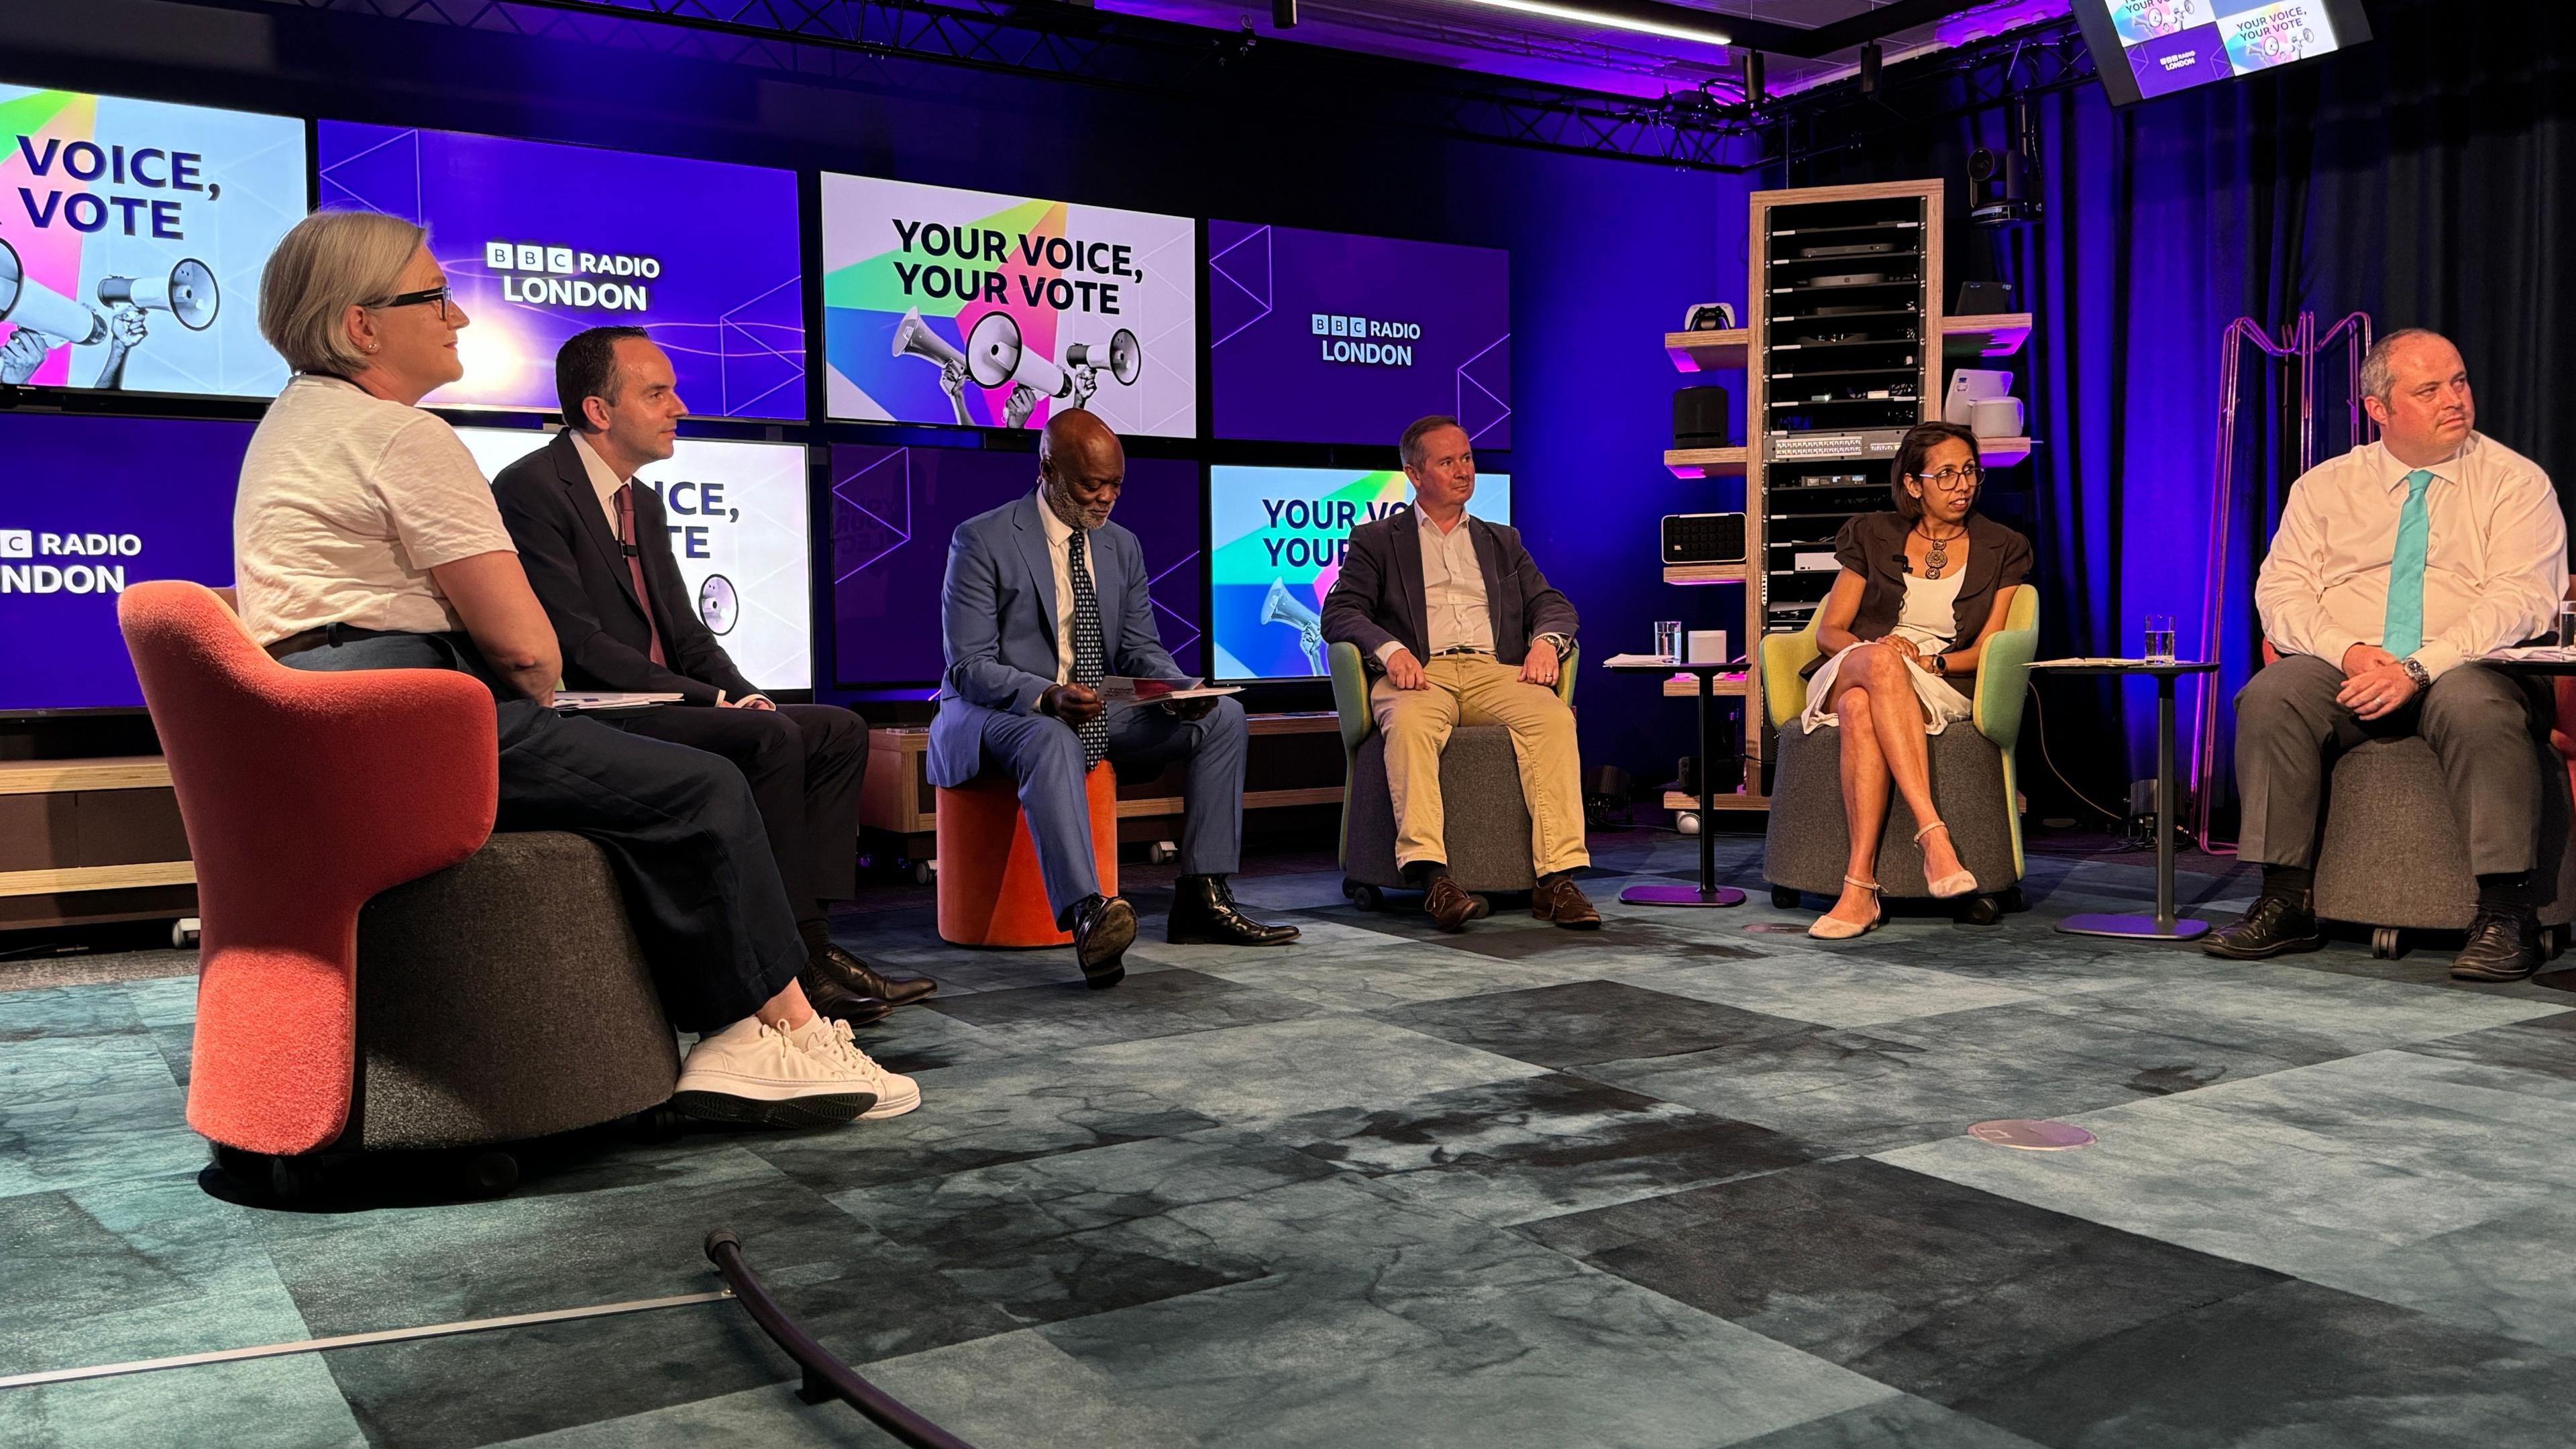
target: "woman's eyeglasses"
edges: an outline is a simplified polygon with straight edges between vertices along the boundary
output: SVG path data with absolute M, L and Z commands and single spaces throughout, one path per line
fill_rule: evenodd
M 378 309 L 388 309 L 414 305 L 435 304 L 441 322 L 448 320 L 450 289 L 447 284 L 436 287 L 398 294 L 374 305 Z
M 1950 465 L 1930 474 L 1917 473 L 1909 475 L 1921 483 L 1948 491 L 1957 491 L 1975 487 L 1982 478 L 1982 465 L 1971 464 L 1963 467 Z

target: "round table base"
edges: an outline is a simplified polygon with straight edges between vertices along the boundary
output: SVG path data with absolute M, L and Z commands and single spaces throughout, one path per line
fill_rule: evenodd
M 2209 922 L 2182 917 L 2174 921 L 2170 929 L 2161 928 L 2153 915 L 2107 913 L 2087 913 L 2069 916 L 2056 925 L 2060 933 L 2122 938 L 2185 941 L 2196 939 L 2210 930 Z
M 1746 899 L 1745 892 L 1731 888 L 1717 887 L 1704 891 L 1697 885 L 1636 885 L 1623 890 L 1617 899 L 1624 904 L 1688 907 L 1730 907 L 1742 904 Z

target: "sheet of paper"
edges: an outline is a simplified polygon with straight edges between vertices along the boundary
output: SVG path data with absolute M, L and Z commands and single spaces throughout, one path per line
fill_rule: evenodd
M 1222 696 L 1241 693 L 1241 686 L 1207 686 L 1201 677 L 1174 680 L 1150 679 L 1121 676 L 1106 676 L 1095 687 L 1105 703 L 1125 705 L 1152 704 Z
M 569 712 L 589 710 L 622 709 L 681 702 L 684 696 L 675 692 L 600 692 L 558 691 L 554 697 L 554 707 L 559 711 Z

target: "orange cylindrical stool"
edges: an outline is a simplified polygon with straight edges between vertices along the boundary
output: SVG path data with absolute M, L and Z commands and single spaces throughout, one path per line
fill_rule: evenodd
M 1017 797 L 1015 781 L 1007 775 L 988 773 L 960 787 L 935 790 L 938 929 L 949 944 L 991 947 L 1038 947 L 1070 944 L 1071 932 L 1058 929 L 1048 904 L 1034 844 Z M 1117 834 L 1114 772 L 1106 761 L 1092 766 L 1085 782 L 1099 890 L 1104 896 L 1117 894 Z

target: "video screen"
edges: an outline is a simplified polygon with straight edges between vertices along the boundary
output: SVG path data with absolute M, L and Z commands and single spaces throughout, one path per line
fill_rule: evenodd
M 222 588 L 233 583 L 232 512 L 241 463 L 255 425 L 249 422 L 140 419 L 0 412 L 0 452 L 8 478 L 36 484 L 0 490 L 0 633 L 9 667 L 0 670 L 0 712 L 140 706 L 144 702 L 117 621 L 118 597 L 129 584 L 155 579 L 187 579 Z
M 466 375 L 425 398 L 430 406 L 556 411 L 555 353 L 576 332 L 602 325 L 645 325 L 674 364 L 682 400 L 699 416 L 800 420 L 807 416 L 797 180 L 792 171 L 441 131 L 325 121 L 317 127 L 322 206 L 366 207 L 421 223 L 471 323 L 457 337 Z
M 957 448 L 835 444 L 831 451 L 836 677 L 840 686 L 935 684 L 944 671 L 940 598 L 951 537 L 959 524 L 983 512 L 1035 494 L 1038 468 L 1034 454 Z M 1132 458 L 1111 520 L 1136 534 L 1149 576 L 1148 584 L 1159 639 L 1184 673 L 1202 673 L 1199 467 L 1187 461 Z
M 1511 447 L 1509 252 L 1500 250 L 1211 220 L 1207 268 L 1213 432 L 1216 438 L 1393 446 L 1409 423 L 1431 413 L 1457 417 L 1476 446 L 1497 451 Z
M 271 396 L 283 387 L 289 369 L 260 337 L 256 323 L 259 273 L 281 236 L 307 213 L 305 125 L 296 118 L 0 84 L 0 304 L 0 384 L 226 396 Z
M 2108 97 L 2115 104 L 2126 104 L 2331 53 L 2371 38 L 2359 0 L 2078 0 L 2075 9 Z
M 748 680 L 765 689 L 800 690 L 812 688 L 811 611 L 806 455 L 802 445 L 680 438 L 673 458 L 648 465 L 634 476 L 662 499 L 674 556 L 691 596 L 689 602 Z M 553 441 L 554 431 L 468 427 L 456 430 L 488 477 Z
M 1194 223 L 1187 218 L 826 173 L 821 189 L 828 411 L 836 419 L 1038 429 L 1059 407 L 1087 408 L 1124 436 L 1194 437 L 1197 430 L 1197 308 Z
M 1214 651 L 1213 677 L 1230 680 L 1314 677 L 1327 673 L 1319 620 L 1323 600 L 1338 579 L 1349 532 L 1354 527 L 1411 507 L 1408 481 L 1401 471 L 1356 472 L 1347 470 L 1218 466 L 1212 468 L 1208 507 L 1212 578 L 1210 628 Z M 1479 473 L 1467 512 L 1499 525 L 1510 523 L 1510 478 L 1503 474 Z

